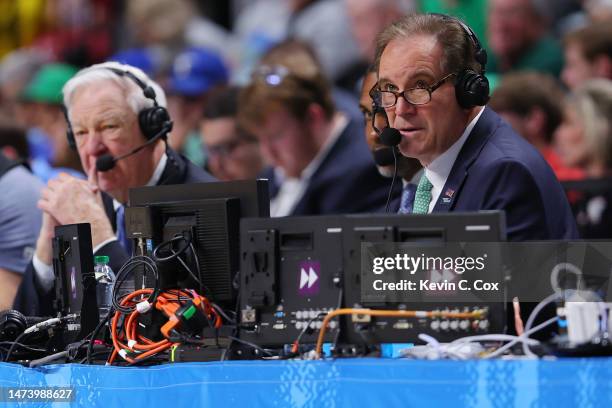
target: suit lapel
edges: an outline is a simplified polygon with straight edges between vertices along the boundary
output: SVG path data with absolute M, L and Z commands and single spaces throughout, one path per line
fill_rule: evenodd
M 495 113 L 486 106 L 485 109 L 466 141 L 457 157 L 437 202 L 434 207 L 433 212 L 447 212 L 452 210 L 468 175 L 470 167 L 478 157 L 483 148 L 487 142 L 497 124 Z

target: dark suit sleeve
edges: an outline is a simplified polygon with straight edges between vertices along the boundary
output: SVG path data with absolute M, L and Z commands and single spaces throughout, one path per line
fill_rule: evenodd
M 53 299 L 55 295 L 53 289 L 46 291 L 39 286 L 36 277 L 36 273 L 32 261 L 30 261 L 27 267 L 14 301 L 13 308 L 28 316 L 51 316 L 53 313 Z
M 546 209 L 535 180 L 531 174 L 522 164 L 508 161 L 502 163 L 493 171 L 486 174 L 488 179 L 481 184 L 486 189 L 482 210 L 505 210 L 508 241 L 518 241 L 544 239 L 549 239 L 546 218 L 542 215 L 546 213 Z

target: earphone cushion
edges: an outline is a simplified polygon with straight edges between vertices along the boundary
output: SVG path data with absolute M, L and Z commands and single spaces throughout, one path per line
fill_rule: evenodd
M 477 106 L 483 106 L 489 101 L 489 83 L 487 77 L 472 70 L 464 70 L 458 77 L 455 86 L 457 101 L 462 108 L 468 109 Z
M 163 129 L 163 127 L 170 123 L 170 117 L 166 108 L 158 106 L 145 109 L 139 113 L 139 124 L 141 131 L 147 140 L 151 139 Z

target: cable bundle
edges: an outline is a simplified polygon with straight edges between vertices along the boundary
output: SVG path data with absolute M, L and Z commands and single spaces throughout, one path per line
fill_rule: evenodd
M 191 290 L 170 290 L 159 293 L 153 305 L 147 301 L 153 293 L 153 289 L 141 289 L 125 296 L 122 300 L 120 305 L 122 310 L 131 310 L 128 312 L 116 311 L 111 324 L 111 335 L 113 346 L 113 351 L 107 363 L 112 364 L 118 355 L 131 364 L 144 361 L 184 341 L 188 341 L 188 336 L 181 333 L 178 313 L 186 309 L 184 316 L 188 315 L 189 319 L 195 312 L 200 312 L 212 327 L 217 328 L 221 327 L 221 317 L 206 298 Z M 153 341 L 138 333 L 138 325 L 140 315 L 148 312 L 153 306 L 157 309 L 162 311 L 170 318 L 168 323 L 173 329 L 165 332 L 165 338 L 159 341 Z

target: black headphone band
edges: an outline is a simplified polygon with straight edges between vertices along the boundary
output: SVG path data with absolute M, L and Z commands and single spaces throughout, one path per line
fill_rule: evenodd
M 430 15 L 437 16 L 445 20 L 453 21 L 457 23 L 463 30 L 466 35 L 470 40 L 474 48 L 473 52 L 474 58 L 481 67 L 481 74 L 484 74 L 485 72 L 487 60 L 487 55 L 486 51 L 482 46 L 476 34 L 471 27 L 458 18 L 450 15 L 438 13 L 430 13 Z
M 112 67 L 103 67 L 113 72 L 117 75 L 121 77 L 127 77 L 131 79 L 142 91 L 144 95 L 147 99 L 151 99 L 153 102 L 155 107 L 159 106 L 156 99 L 156 94 L 154 89 L 150 86 L 146 84 L 139 78 L 136 75 L 129 71 L 116 68 Z

